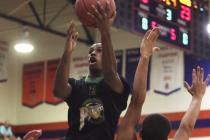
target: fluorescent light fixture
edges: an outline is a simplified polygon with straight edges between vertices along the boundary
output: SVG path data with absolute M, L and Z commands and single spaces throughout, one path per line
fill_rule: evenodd
M 208 24 L 207 25 L 207 31 L 210 35 L 210 23 Z
M 14 47 L 17 52 L 24 53 L 29 53 L 33 51 L 34 47 L 32 44 L 28 43 L 19 43 L 14 46 Z

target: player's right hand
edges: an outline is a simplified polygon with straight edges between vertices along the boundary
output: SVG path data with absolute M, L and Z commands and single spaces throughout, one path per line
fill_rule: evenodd
M 155 42 L 156 44 L 157 38 L 158 38 L 160 33 L 160 29 L 158 28 L 153 28 L 152 30 L 148 30 L 145 35 L 142 41 L 140 46 L 140 50 L 141 56 L 150 57 L 154 52 L 159 50 L 159 48 L 157 47 L 155 47 Z

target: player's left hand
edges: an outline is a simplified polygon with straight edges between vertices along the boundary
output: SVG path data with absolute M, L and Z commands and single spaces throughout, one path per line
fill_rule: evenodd
M 185 80 L 184 86 L 185 84 L 185 87 L 191 95 L 195 98 L 202 99 L 205 93 L 205 91 L 210 79 L 210 73 L 207 77 L 205 81 L 204 78 L 204 69 L 198 66 L 196 69 L 193 69 L 192 74 L 192 83 L 191 87 Z

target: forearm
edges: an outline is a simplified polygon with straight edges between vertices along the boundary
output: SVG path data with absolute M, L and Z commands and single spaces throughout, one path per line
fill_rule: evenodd
M 147 80 L 148 70 L 149 62 L 150 58 L 148 57 L 142 56 L 142 58 L 141 56 L 135 73 L 133 87 L 133 94 L 135 94 L 134 97 L 138 98 L 136 99 L 135 99 L 138 105 L 138 106 L 144 103 L 145 98 L 146 96 Z
M 103 29 L 103 31 L 101 31 L 102 50 L 102 70 L 104 77 L 105 82 L 110 86 L 110 88 L 118 94 L 122 94 L 124 90 L 123 84 L 117 72 L 117 65 L 115 56 L 112 43 L 110 34 L 109 29 Z
M 181 122 L 180 127 L 182 127 L 186 129 L 190 136 L 192 130 L 193 130 L 195 124 L 199 114 L 201 105 L 202 98 L 197 98 L 193 97 L 190 105 Z
M 102 52 L 102 62 L 103 72 L 104 74 L 108 74 L 113 76 L 112 74 L 116 74 L 117 72 L 117 67 L 116 60 L 114 52 L 112 43 L 111 38 L 110 32 L 109 29 L 104 29 L 100 31 L 101 33 L 101 39 L 103 51 Z
M 174 140 L 188 140 L 191 135 L 193 129 L 199 114 L 201 105 L 201 100 L 203 99 L 199 98 L 195 98 L 193 97 L 190 105 L 182 120 L 178 130 L 177 131 L 175 135 Z
M 146 95 L 147 79 L 148 68 L 149 62 L 149 58 L 147 57 L 142 56 L 139 61 L 138 66 L 137 66 L 134 78 L 133 89 L 132 98 L 125 116 L 125 121 L 126 125 L 130 124 L 131 125 L 134 127 L 138 121 L 141 114 L 142 106 L 145 100 Z
M 64 53 L 58 66 L 58 67 L 55 78 L 54 93 L 54 95 L 58 97 L 64 98 L 68 95 L 66 95 L 68 88 L 68 82 L 70 65 L 71 53 L 73 52 L 64 51 Z

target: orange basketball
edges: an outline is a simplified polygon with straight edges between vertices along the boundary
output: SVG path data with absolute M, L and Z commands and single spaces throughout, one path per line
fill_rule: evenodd
M 92 27 L 96 27 L 96 23 L 94 21 L 90 16 L 90 15 L 86 14 L 89 12 L 91 13 L 93 12 L 92 9 L 91 5 L 95 5 L 96 8 L 97 6 L 97 1 L 100 1 L 101 6 L 104 7 L 106 6 L 107 2 L 108 1 L 110 2 L 109 9 L 110 9 L 108 15 L 109 13 L 109 17 L 111 18 L 113 17 L 116 10 L 115 1 L 113 0 L 80 0 L 76 0 L 75 7 L 76 13 L 79 19 L 84 25 Z

